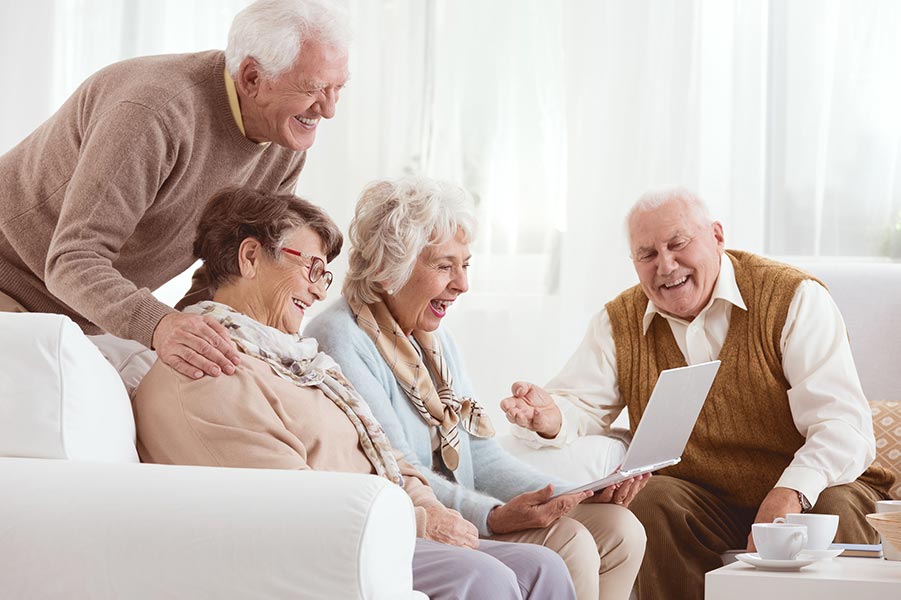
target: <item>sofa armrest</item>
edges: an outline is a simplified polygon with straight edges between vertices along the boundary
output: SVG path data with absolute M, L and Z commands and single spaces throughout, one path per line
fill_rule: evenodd
M 415 526 L 412 505 L 403 490 L 381 478 L 370 475 L 114 463 L 94 463 L 40 459 L 0 458 L 0 576 L 6 597 L 31 598 L 154 599 L 168 597 L 197 598 L 413 598 L 411 561 L 415 542 Z

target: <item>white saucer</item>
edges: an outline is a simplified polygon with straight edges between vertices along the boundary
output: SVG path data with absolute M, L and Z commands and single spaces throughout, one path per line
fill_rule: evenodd
M 801 551 L 797 558 L 800 559 L 830 560 L 840 555 L 845 550 L 841 548 L 831 548 L 823 550 L 812 550 L 806 549 Z
M 750 565 L 762 570 L 773 571 L 796 571 L 817 561 L 819 559 L 812 557 L 802 558 L 802 555 L 795 559 L 786 560 L 770 559 L 763 559 L 756 553 L 745 553 L 736 555 L 736 559 Z

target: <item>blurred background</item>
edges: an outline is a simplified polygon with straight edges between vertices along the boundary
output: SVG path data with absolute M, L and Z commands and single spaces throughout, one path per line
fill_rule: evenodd
M 637 282 L 628 255 L 622 219 L 632 202 L 646 189 L 678 183 L 698 191 L 725 226 L 727 246 L 783 257 L 839 257 L 851 261 L 901 260 L 901 77 L 901 2 L 886 0 L 342 0 L 352 16 L 351 78 L 332 121 L 322 123 L 296 192 L 323 206 L 346 232 L 359 191 L 371 180 L 417 172 L 456 181 L 474 193 L 480 221 L 469 292 L 447 317 L 483 401 L 493 412 L 515 378 L 543 383 L 559 369 L 580 340 L 591 315 L 622 289 Z M 248 2 L 235 0 L 0 0 L 0 49 L 6 57 L 7 86 L 0 98 L 0 154 L 10 149 L 57 109 L 86 77 L 107 64 L 134 56 L 224 48 L 230 20 Z M 187 275 L 156 291 L 159 297 L 172 305 L 188 287 Z M 339 291 L 346 260 L 340 256 L 332 266 L 337 280 L 331 301 Z

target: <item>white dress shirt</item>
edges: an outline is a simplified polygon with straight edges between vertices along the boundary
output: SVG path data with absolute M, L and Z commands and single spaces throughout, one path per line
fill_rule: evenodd
M 782 368 L 789 384 L 788 401 L 795 426 L 806 440 L 775 485 L 801 491 L 813 504 L 826 487 L 853 482 L 875 459 L 875 443 L 870 410 L 860 384 L 841 314 L 827 291 L 815 281 L 807 280 L 800 284 L 792 299 L 781 336 Z M 562 428 L 556 438 L 546 439 L 520 427 L 513 427 L 514 435 L 534 447 L 548 446 L 561 447 L 584 435 L 605 434 L 625 405 L 618 389 L 615 348 L 610 320 L 605 308 L 592 318 L 583 341 L 561 371 L 545 386 L 563 412 Z M 710 301 L 694 320 L 690 322 L 665 314 L 649 301 L 643 321 L 645 334 L 655 314 L 665 318 L 688 365 L 717 359 L 728 331 L 732 310 L 748 310 L 737 286 L 732 261 L 723 254 L 719 275 Z

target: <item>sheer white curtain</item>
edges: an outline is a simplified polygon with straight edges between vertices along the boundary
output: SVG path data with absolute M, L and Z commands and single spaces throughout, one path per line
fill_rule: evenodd
M 0 6 L 0 49 L 8 62 L 7 88 L 0 98 L 0 112 L 5 116 L 0 131 L 0 152 L 5 152 L 52 114 L 87 76 L 113 62 L 141 55 L 195 51 L 224 47 L 230 22 L 235 13 L 250 2 L 246 0 L 31 0 L 27 2 L 3 2 Z
M 584 1 L 542 2 L 538 10 L 541 35 L 530 39 L 521 24 L 508 35 L 505 16 L 515 14 L 520 2 L 501 3 L 494 22 L 467 31 L 466 41 L 470 54 L 481 52 L 495 65 L 518 64 L 535 89 L 524 104 L 518 96 L 508 95 L 503 105 L 495 94 L 481 101 L 490 116 L 527 109 L 518 139 L 499 126 L 471 130 L 469 146 L 505 146 L 504 135 L 518 176 L 549 197 L 534 221 L 531 241 L 521 246 L 536 249 L 531 267 L 533 275 L 485 294 L 478 278 L 509 278 L 477 263 L 473 293 L 456 309 L 451 321 L 463 347 L 479 349 L 469 368 L 490 399 L 504 395 L 513 379 L 528 378 L 542 383 L 558 369 L 583 335 L 588 319 L 613 295 L 636 281 L 624 235 L 623 218 L 630 205 L 645 189 L 677 182 L 699 190 L 726 225 L 730 243 L 751 250 L 763 251 L 766 120 L 766 45 L 767 3 L 742 1 L 692 2 L 680 0 L 602 2 Z M 524 155 L 547 161 L 548 154 L 561 159 L 560 168 L 525 169 L 518 166 Z M 484 236 L 477 242 L 478 255 L 496 253 L 496 248 L 483 244 Z M 482 227 L 503 228 L 503 223 L 482 217 Z M 496 68 L 497 86 L 505 86 L 505 72 Z M 478 180 L 466 182 L 470 187 L 492 189 Z M 458 88 L 457 94 L 478 94 L 478 89 Z M 490 204 L 495 199 L 482 192 L 479 199 Z M 434 118 L 443 118 L 456 112 L 448 108 Z M 495 177 L 497 172 L 486 168 L 486 178 Z
M 800 0 L 774 3 L 771 12 L 770 138 L 767 151 L 770 172 L 768 196 L 767 246 L 773 253 L 798 255 L 879 256 L 901 258 L 901 104 L 901 79 L 898 75 L 901 58 L 901 3 L 888 0 Z

